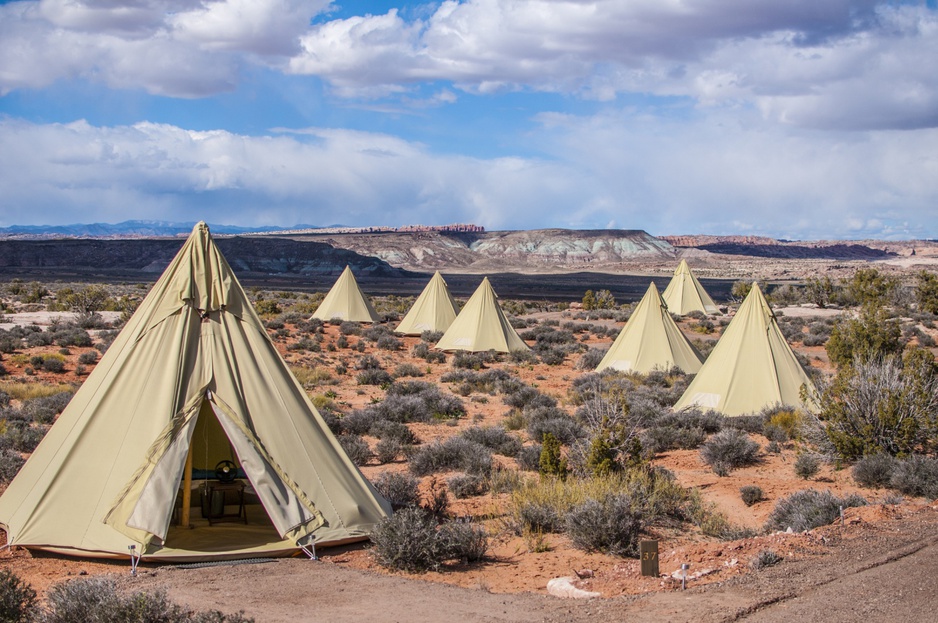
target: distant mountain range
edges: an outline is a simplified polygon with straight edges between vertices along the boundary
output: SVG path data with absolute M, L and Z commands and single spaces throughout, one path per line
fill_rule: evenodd
M 0 238 L 32 238 L 36 239 L 53 238 L 125 238 L 170 237 L 189 235 L 196 222 L 178 222 L 143 220 L 129 220 L 115 224 L 103 223 L 60 225 L 16 225 L 0 228 Z M 320 229 L 311 225 L 248 227 L 218 224 L 208 224 L 213 234 L 227 235 L 288 230 L 299 230 Z M 324 227 L 340 227 L 337 225 L 329 225 Z

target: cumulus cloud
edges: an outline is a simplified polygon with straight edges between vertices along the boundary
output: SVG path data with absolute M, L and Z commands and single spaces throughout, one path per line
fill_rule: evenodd
M 324 128 L 277 132 L 268 136 L 246 136 L 224 131 L 196 132 L 173 126 L 148 123 L 115 127 L 96 127 L 84 122 L 42 125 L 12 120 L 0 121 L 0 190 L 8 205 L 29 205 L 29 222 L 80 222 L 124 220 L 129 217 L 209 220 L 247 224 L 377 224 L 475 222 L 491 229 L 545 227 L 596 228 L 615 221 L 620 227 L 645 229 L 653 233 L 751 233 L 795 238 L 838 237 L 922 237 L 938 226 L 932 203 L 938 192 L 938 161 L 933 154 L 938 131 L 845 133 L 833 141 L 820 141 L 813 132 L 781 134 L 779 130 L 752 132 L 737 117 L 720 114 L 693 123 L 644 117 L 629 109 L 589 117 L 545 116 L 540 147 L 554 159 L 504 158 L 485 159 L 436 154 L 421 144 L 386 134 Z

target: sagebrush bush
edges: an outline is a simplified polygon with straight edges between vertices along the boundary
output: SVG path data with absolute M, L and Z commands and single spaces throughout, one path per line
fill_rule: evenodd
M 8 420 L 6 424 L 6 428 L 0 436 L 0 449 L 6 449 L 11 448 L 19 452 L 29 453 L 33 452 L 45 435 L 47 431 L 46 426 L 31 426 L 26 422 L 22 421 Z
M 345 451 L 349 458 L 355 465 L 360 466 L 367 464 L 370 459 L 374 456 L 368 444 L 364 439 L 357 435 L 342 435 L 338 437 L 339 443 Z
M 395 439 L 386 438 L 378 441 L 376 445 L 374 455 L 379 464 L 385 464 L 395 461 L 405 450 L 405 446 Z
M 852 468 L 852 474 L 856 482 L 863 487 L 874 488 L 884 488 L 890 486 L 893 473 L 897 464 L 897 459 L 889 455 L 881 454 L 875 454 L 860 458 Z
M 0 450 L 0 484 L 9 484 L 13 479 L 25 463 L 25 459 L 22 458 L 18 452 L 10 448 L 4 448 Z
M 436 331 L 426 330 L 421 333 L 420 338 L 422 342 L 430 344 L 435 344 L 441 340 L 445 332 L 440 331 Z
M 932 499 L 938 498 L 938 459 L 919 455 L 914 455 L 904 460 L 898 461 L 894 468 L 890 481 L 890 487 L 906 495 L 925 497 Z
M 719 475 L 724 476 L 736 468 L 754 464 L 758 459 L 759 445 L 750 439 L 747 433 L 741 430 L 732 428 L 723 430 L 710 438 L 702 447 L 700 453 L 701 458 Z
M 417 479 L 407 473 L 393 472 L 383 472 L 372 482 L 378 491 L 395 509 L 418 506 L 420 501 Z
M 764 499 L 764 495 L 763 491 L 759 486 L 753 485 L 747 485 L 740 488 L 740 495 L 743 502 L 748 506 L 752 506 Z
M 126 596 L 119 594 L 113 581 L 107 578 L 92 577 L 75 579 L 53 586 L 46 595 L 46 607 L 40 618 L 41 623 L 95 623 L 99 622 L 118 623 L 253 623 L 254 619 L 245 617 L 243 613 L 225 614 L 218 611 L 193 612 L 171 601 L 163 591 L 148 592 L 136 592 Z
M 451 523 L 438 527 L 438 522 L 432 514 L 421 508 L 405 508 L 380 522 L 371 533 L 372 554 L 378 564 L 392 569 L 417 572 L 439 569 L 446 560 L 459 559 L 473 561 L 481 559 L 487 548 L 487 538 L 483 529 L 474 525 Z
M 420 377 L 424 376 L 424 372 L 414 364 L 405 363 L 399 365 L 394 369 L 393 376 L 395 379 L 405 377 Z
M 470 474 L 458 474 L 450 477 L 447 481 L 447 487 L 449 491 L 455 498 L 460 499 L 482 495 L 486 493 L 488 489 L 487 480 L 481 476 Z
M 27 623 L 33 620 L 37 605 L 37 594 L 29 585 L 8 569 L 2 569 L 0 573 L 0 621 L 7 623 Z
M 392 375 L 383 369 L 371 368 L 360 371 L 356 376 L 356 382 L 360 385 L 371 385 L 376 386 L 389 385 L 393 380 Z
M 443 442 L 438 441 L 419 447 L 410 455 L 409 468 L 412 473 L 418 476 L 425 476 L 441 471 L 458 469 L 471 474 L 486 475 L 492 471 L 492 455 L 490 449 L 461 437 L 452 437 Z
M 565 516 L 565 529 L 574 546 L 585 551 L 596 551 L 619 556 L 627 556 L 636 555 L 640 533 L 644 526 L 641 513 L 633 509 L 633 503 L 627 494 L 613 494 L 605 497 L 600 500 L 590 499 L 573 507 Z
M 828 491 L 823 492 L 812 489 L 799 491 L 779 500 L 769 516 L 766 526 L 768 530 L 785 530 L 790 527 L 793 531 L 800 532 L 831 524 L 840 517 L 840 507 L 847 508 L 867 505 L 867 501 L 859 495 L 849 495 L 844 498 L 840 498 Z
M 759 570 L 778 564 L 784 559 L 775 552 L 771 550 L 761 550 L 749 563 L 750 569 Z
M 794 466 L 795 473 L 801 478 L 807 480 L 813 477 L 818 473 L 820 466 L 820 459 L 817 454 L 809 453 L 801 453 L 796 459 Z
M 697 449 L 705 442 L 707 436 L 704 430 L 700 428 L 679 428 L 672 426 L 655 426 L 642 431 L 640 438 L 642 446 L 650 453 L 657 454 L 676 449 Z
M 607 353 L 609 349 L 590 348 L 578 358 L 574 366 L 574 369 L 579 370 L 595 370 Z
M 521 451 L 522 443 L 520 438 L 507 432 L 502 426 L 493 426 L 491 427 L 472 427 L 462 432 L 461 436 L 471 441 L 487 447 L 497 454 L 509 457 L 515 457 Z
M 402 445 L 416 445 L 419 441 L 417 437 L 406 424 L 394 421 L 381 419 L 376 419 L 370 426 L 367 431 L 371 435 L 381 440 L 392 440 L 397 442 Z

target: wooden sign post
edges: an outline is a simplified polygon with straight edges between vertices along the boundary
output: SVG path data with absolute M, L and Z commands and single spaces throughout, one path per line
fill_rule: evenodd
M 640 541 L 641 576 L 646 576 L 657 577 L 659 574 L 658 540 Z

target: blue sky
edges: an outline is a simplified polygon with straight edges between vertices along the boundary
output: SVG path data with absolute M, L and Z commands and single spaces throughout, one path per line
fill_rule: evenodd
M 474 222 L 490 229 L 619 227 L 644 229 L 655 235 L 694 233 L 766 235 L 789 238 L 938 238 L 938 16 L 934 1 L 757 0 L 472 0 L 420 3 L 308 0 L 0 0 L 0 226 L 155 219 L 247 225 L 390 225 Z

